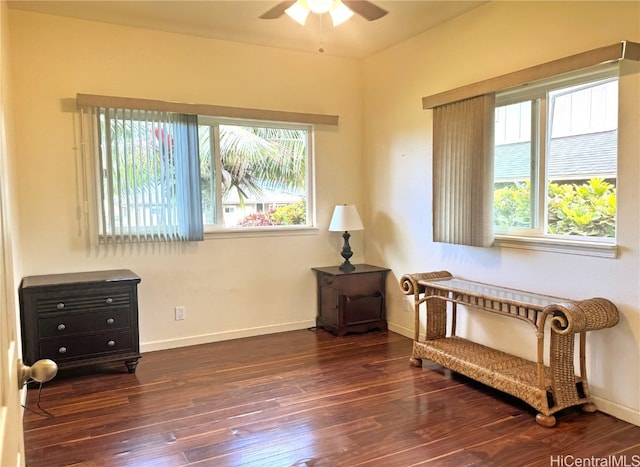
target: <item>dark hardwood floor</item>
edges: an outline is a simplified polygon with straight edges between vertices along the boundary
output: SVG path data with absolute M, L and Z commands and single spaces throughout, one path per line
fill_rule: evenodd
M 410 367 L 411 340 L 394 333 L 370 333 L 336 338 L 325 332 L 304 330 L 143 354 L 135 375 L 127 373 L 124 364 L 61 371 L 56 379 L 44 385 L 39 405 L 51 414 L 49 418 L 26 409 L 24 423 L 27 467 L 76 465 L 89 466 L 401 466 L 499 466 L 640 465 L 640 428 L 599 412 L 589 414 L 573 409 L 559 414 L 556 428 L 543 428 L 534 422 L 535 411 L 519 401 L 429 363 L 422 370 Z M 28 391 L 27 408 L 38 411 L 36 386 Z M 575 463 L 588 457 L 592 463 Z

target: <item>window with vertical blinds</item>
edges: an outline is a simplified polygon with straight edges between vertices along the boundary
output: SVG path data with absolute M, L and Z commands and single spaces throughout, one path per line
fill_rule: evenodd
M 575 252 L 608 256 L 610 250 L 615 258 L 617 151 L 617 68 L 625 60 L 640 61 L 640 43 L 623 42 L 581 53 L 423 98 L 423 108 L 433 110 L 433 241 L 476 246 L 493 245 L 495 228 L 496 244 L 553 251 Z
M 96 231 L 101 244 L 158 241 L 202 241 L 206 234 L 252 232 L 252 235 L 307 230 L 315 227 L 313 156 L 312 146 L 314 125 L 337 125 L 337 116 L 178 103 L 138 99 L 78 94 L 76 101 L 81 112 L 83 151 L 88 176 L 85 188 L 88 228 Z

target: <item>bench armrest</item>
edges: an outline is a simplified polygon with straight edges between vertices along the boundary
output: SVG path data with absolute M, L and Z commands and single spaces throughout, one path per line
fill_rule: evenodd
M 610 301 L 606 299 L 598 297 L 579 301 L 554 304 L 546 307 L 543 311 L 544 317 L 551 316 L 550 322 L 551 328 L 556 333 L 565 335 L 606 328 L 615 326 L 619 320 L 619 314 L 616 306 Z
M 434 272 L 405 274 L 400 279 L 400 286 L 404 295 L 413 295 L 417 297 L 420 293 L 425 293 L 425 286 L 419 284 L 419 281 L 426 280 L 449 279 L 453 277 L 448 271 L 438 271 Z

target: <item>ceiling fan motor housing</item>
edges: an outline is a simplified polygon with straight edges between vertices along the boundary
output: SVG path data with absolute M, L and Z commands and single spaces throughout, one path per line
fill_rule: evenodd
M 336 1 L 337 0 L 306 0 L 308 6 L 311 11 L 315 13 L 320 14 L 327 13 L 331 8 Z

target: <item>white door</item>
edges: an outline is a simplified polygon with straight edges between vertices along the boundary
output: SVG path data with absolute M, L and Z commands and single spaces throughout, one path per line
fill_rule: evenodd
M 22 409 L 20 405 L 20 395 L 18 385 L 18 347 L 15 305 L 15 292 L 13 291 L 12 268 L 6 249 L 6 211 L 2 197 L 2 180 L 0 180 L 0 350 L 0 466 L 6 467 L 24 465 L 23 452 L 23 438 Z
M 23 452 L 23 436 L 22 413 L 19 396 L 17 371 L 18 354 L 15 325 L 15 319 L 10 319 L 13 314 L 12 310 L 7 310 L 5 303 L 5 291 L 4 282 L 4 273 L 0 280 L 0 294 L 3 303 L 0 312 L 0 345 L 2 350 L 0 358 L 0 465 L 4 467 L 24 465 Z
M 24 466 L 23 410 L 20 404 L 21 392 L 18 386 L 18 360 L 20 356 L 19 342 L 17 285 L 21 271 L 15 266 L 14 255 L 17 251 L 18 233 L 15 226 L 17 216 L 14 211 L 16 206 L 15 197 L 8 194 L 16 191 L 10 189 L 9 180 L 10 167 L 6 120 L 9 113 L 10 94 L 9 89 L 8 31 L 6 27 L 7 21 L 7 2 L 0 0 L 0 467 Z
M 7 64 L 6 17 L 6 2 L 1 2 L 0 9 L 0 179 L 0 467 L 24 466 L 24 456 L 22 410 L 18 385 L 18 376 L 19 340 L 16 283 L 16 272 L 13 259 L 13 240 L 18 234 L 12 226 L 11 218 L 15 219 L 10 213 L 10 204 L 8 183 L 7 144 L 5 129 L 6 105 L 8 68 Z
M 20 393 L 18 385 L 18 357 L 19 359 L 16 298 L 13 275 L 14 275 L 7 218 L 5 170 L 0 170 L 0 342 L 0 466 L 5 467 L 24 465 L 23 442 L 22 408 L 20 404 Z M 0 169 L 4 168 L 1 139 L 2 135 L 0 129 Z

